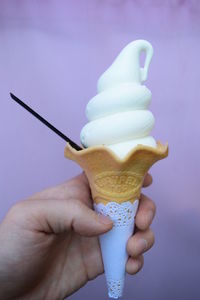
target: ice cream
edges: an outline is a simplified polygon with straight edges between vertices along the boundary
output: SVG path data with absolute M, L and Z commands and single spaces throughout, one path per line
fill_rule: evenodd
M 129 238 L 133 233 L 134 227 L 134 220 L 140 199 L 141 189 L 145 175 L 154 163 L 168 156 L 168 144 L 164 145 L 159 142 L 156 143 L 150 132 L 154 124 L 154 118 L 151 112 L 147 110 L 151 100 L 151 93 L 147 87 L 141 84 L 146 80 L 149 66 L 153 52 L 152 46 L 147 41 L 139 40 L 131 43 L 125 47 L 111 66 L 100 78 L 98 82 L 98 94 L 88 103 L 86 111 L 89 123 L 85 125 L 81 132 L 81 141 L 85 148 L 79 152 L 68 143 L 65 149 L 65 156 L 79 164 L 85 172 L 89 182 L 94 204 L 94 208 L 97 213 L 109 216 L 113 222 L 113 228 L 108 232 L 99 237 L 109 297 L 117 299 L 122 296 L 124 287 L 125 277 L 125 268 L 128 257 L 126 249 L 126 245 Z M 145 53 L 145 59 L 144 68 L 140 68 L 140 55 L 143 50 Z
M 81 132 L 81 142 L 85 148 L 98 145 L 104 145 L 114 151 L 117 156 L 122 159 L 135 147 L 139 144 L 156 148 L 157 145 L 155 139 L 150 134 L 154 124 L 154 118 L 151 112 L 147 109 L 151 101 L 151 92 L 146 86 L 141 84 L 147 79 L 149 65 L 153 54 L 153 49 L 150 43 L 144 40 L 137 40 L 128 44 L 121 52 L 110 67 L 99 77 L 97 88 L 98 94 L 89 101 L 86 108 L 86 115 L 89 121 L 83 128 Z M 140 56 L 142 51 L 146 53 L 144 68 L 140 68 Z

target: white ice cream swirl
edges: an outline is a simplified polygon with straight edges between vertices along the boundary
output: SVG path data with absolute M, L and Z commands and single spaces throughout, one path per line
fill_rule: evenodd
M 153 49 L 150 43 L 144 40 L 136 40 L 127 45 L 121 52 L 113 63 L 102 75 L 98 81 L 98 94 L 90 100 L 86 108 L 86 115 L 89 121 L 83 128 L 81 132 L 81 141 L 84 147 L 89 147 L 99 145 L 104 145 L 110 148 L 120 158 L 124 158 L 128 153 L 131 150 L 139 144 L 156 147 L 156 141 L 149 134 L 153 127 L 154 123 L 154 118 L 151 112 L 147 110 L 151 100 L 151 93 L 149 89 L 140 83 L 146 80 L 149 66 L 153 53 Z M 144 68 L 140 68 L 140 55 L 143 50 L 146 54 Z

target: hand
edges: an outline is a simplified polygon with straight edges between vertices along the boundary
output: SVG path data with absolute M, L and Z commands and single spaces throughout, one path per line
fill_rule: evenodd
M 43 191 L 33 196 L 27 200 L 19 202 L 11 208 L 0 227 L 0 299 L 25 300 L 39 299 L 58 300 L 63 299 L 77 290 L 89 280 L 93 279 L 103 272 L 103 266 L 100 249 L 98 241 L 98 235 L 106 232 L 112 228 L 112 223 L 108 218 L 97 215 L 92 209 L 92 202 L 88 182 L 84 174 L 82 174 L 69 181 L 57 186 Z M 134 274 L 141 269 L 143 262 L 142 253 L 150 248 L 153 244 L 153 234 L 148 228 L 153 218 L 155 211 L 155 206 L 151 200 L 142 195 L 136 219 L 137 233 L 128 240 L 127 247 L 128 252 L 131 257 L 127 263 L 126 269 L 128 273 Z M 150 185 L 152 180 L 150 175 L 147 175 L 144 182 L 144 186 Z M 141 240 L 145 240 L 145 249 L 141 249 Z

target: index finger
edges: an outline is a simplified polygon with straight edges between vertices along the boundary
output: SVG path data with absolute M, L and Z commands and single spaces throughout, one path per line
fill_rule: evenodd
M 156 208 L 155 204 L 150 198 L 143 194 L 141 194 L 139 205 L 135 220 L 135 223 L 138 229 L 143 230 L 143 231 L 148 229 L 153 220 L 154 216 L 155 216 Z
M 148 173 L 147 173 L 144 179 L 143 183 L 143 187 L 147 187 L 151 185 L 153 180 L 152 176 Z

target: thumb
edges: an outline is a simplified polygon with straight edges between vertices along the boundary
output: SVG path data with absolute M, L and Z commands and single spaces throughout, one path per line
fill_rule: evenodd
M 98 214 L 90 208 L 83 203 L 77 200 L 53 200 L 49 199 L 42 201 L 32 201 L 32 213 L 34 210 L 34 214 L 36 214 L 40 231 L 43 230 L 44 232 L 57 234 L 65 232 L 72 230 L 77 233 L 84 236 L 96 236 L 106 232 L 111 229 L 113 224 L 112 220 L 105 216 Z M 27 200 L 29 209 L 31 209 L 30 202 Z

